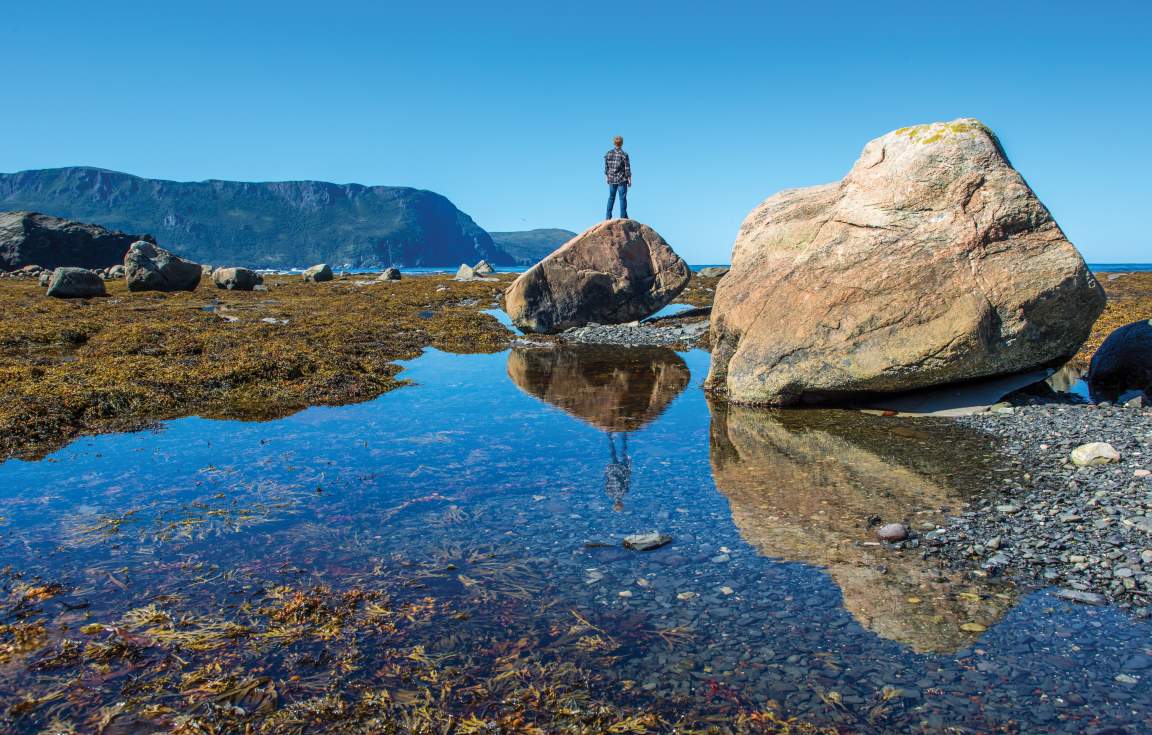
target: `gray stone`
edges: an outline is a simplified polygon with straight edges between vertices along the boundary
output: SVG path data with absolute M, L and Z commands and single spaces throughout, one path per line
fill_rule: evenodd
M 1104 595 L 1075 589 L 1070 589 L 1064 588 L 1053 593 L 1055 597 L 1080 603 L 1092 605 L 1106 605 L 1107 599 Z
M 317 264 L 303 271 L 302 276 L 304 282 L 326 282 L 331 281 L 335 278 L 332 269 L 326 264 Z
M 251 291 L 264 280 L 258 273 L 250 269 L 237 267 L 217 268 L 212 274 L 213 283 L 219 288 L 228 290 Z
M 631 534 L 623 539 L 623 545 L 627 548 L 634 550 L 644 551 L 659 548 L 671 542 L 673 537 L 657 532 Z
M 137 241 L 131 245 L 125 257 L 124 266 L 129 291 L 137 292 L 150 291 L 170 292 L 181 291 L 195 291 L 202 277 L 202 269 L 199 264 L 183 259 L 166 250 L 146 241 Z
M 69 267 L 60 267 L 53 272 L 48 284 L 46 295 L 57 298 L 84 298 L 104 296 L 106 292 L 103 280 L 94 272 L 88 269 Z

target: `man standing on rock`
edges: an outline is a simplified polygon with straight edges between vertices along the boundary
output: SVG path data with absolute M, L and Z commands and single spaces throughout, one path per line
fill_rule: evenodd
M 620 205 L 620 217 L 627 220 L 627 191 L 632 181 L 629 156 L 622 148 L 623 142 L 622 136 L 615 136 L 614 141 L 614 148 L 605 154 L 605 173 L 610 192 L 607 209 L 606 219 L 612 219 L 612 213 L 617 193 L 619 191 Z

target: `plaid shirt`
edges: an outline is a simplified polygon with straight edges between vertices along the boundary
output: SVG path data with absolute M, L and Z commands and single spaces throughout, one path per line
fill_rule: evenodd
M 628 184 L 631 179 L 631 173 L 629 155 L 621 149 L 614 148 L 605 154 L 605 172 L 609 184 Z

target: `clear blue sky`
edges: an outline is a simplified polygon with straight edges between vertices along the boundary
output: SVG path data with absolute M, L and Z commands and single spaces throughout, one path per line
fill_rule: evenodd
M 1144 221 L 1152 201 L 1152 2 L 942 2 L 568 3 L 568 10 L 546 9 L 553 3 L 323 2 L 67 2 L 15 0 L 3 11 L 5 102 L 0 119 L 0 171 L 85 164 L 167 179 L 310 179 L 422 187 L 444 193 L 488 230 L 591 226 L 603 213 L 602 155 L 617 132 L 625 136 L 635 175 L 629 214 L 656 227 L 691 263 L 727 261 L 738 224 L 752 207 L 777 190 L 839 179 L 868 139 L 909 124 L 974 115 L 997 131 L 1013 161 L 1089 261 L 1152 261 L 1152 237 Z

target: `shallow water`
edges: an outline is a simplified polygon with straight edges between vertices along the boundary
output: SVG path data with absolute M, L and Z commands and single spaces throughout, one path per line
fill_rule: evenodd
M 733 716 L 778 704 L 784 714 L 857 732 L 941 731 L 946 726 L 977 731 L 1075 732 L 1114 724 L 1138 732 L 1152 728 L 1151 628 L 1113 609 L 1081 606 L 989 581 L 942 574 L 914 550 L 897 551 L 873 545 L 869 519 L 939 522 L 971 495 L 1013 476 L 989 450 L 989 439 L 940 420 L 909 421 L 833 411 L 767 412 L 708 405 L 700 389 L 709 356 L 661 349 L 569 349 L 460 356 L 431 351 L 406 366 L 410 386 L 360 405 L 311 408 L 285 419 L 256 423 L 186 418 L 147 432 L 81 439 L 43 460 L 0 464 L 0 550 L 11 572 L 6 591 L 32 582 L 58 584 L 63 592 L 42 603 L 6 607 L 4 624 L 36 613 L 49 622 L 49 638 L 84 638 L 79 626 L 104 623 L 103 636 L 117 636 L 150 605 L 193 617 L 248 614 L 254 597 L 282 595 L 281 589 L 384 587 L 396 603 L 436 599 L 454 610 L 417 641 L 429 658 L 498 673 L 514 657 L 576 664 L 597 674 L 587 682 L 595 699 L 658 711 L 667 722 L 728 723 Z M 355 666 L 341 664 L 324 637 L 233 657 L 228 644 L 207 654 L 271 677 L 281 704 L 326 691 L 371 686 L 401 687 L 376 632 L 355 639 Z M 144 651 L 68 685 L 69 694 L 22 709 L 6 723 L 17 731 L 36 732 L 52 717 L 92 724 L 151 660 L 150 642 L 128 638 Z M 0 707 L 61 687 L 71 670 L 35 652 L 0 659 Z M 625 550 L 619 543 L 626 534 L 656 530 L 672 536 L 672 543 L 648 553 Z M 163 659 L 173 676 L 148 686 L 187 694 L 177 679 L 197 665 L 195 652 Z

